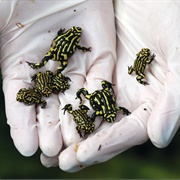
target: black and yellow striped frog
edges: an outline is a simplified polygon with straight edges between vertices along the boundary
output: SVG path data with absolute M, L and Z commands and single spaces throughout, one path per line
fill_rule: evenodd
M 84 131 L 85 134 L 84 135 L 93 133 L 94 129 L 95 129 L 95 125 L 94 124 L 91 120 L 91 119 L 87 114 L 87 113 L 89 109 L 88 107 L 84 105 L 80 105 L 79 108 L 79 109 L 74 110 L 72 109 L 72 105 L 70 104 L 66 104 L 62 110 L 64 110 L 64 114 L 66 110 L 71 114 L 73 115 L 73 119 L 76 123 L 77 125 L 76 129 L 80 136 L 81 137 L 83 137 L 81 131 Z
M 49 60 L 58 61 L 60 64 L 58 68 L 57 73 L 61 73 L 67 66 L 68 62 L 68 59 L 75 53 L 76 49 L 82 50 L 83 52 L 90 51 L 91 51 L 91 48 L 89 46 L 88 48 L 84 47 L 79 44 L 80 38 L 82 33 L 82 29 L 79 27 L 77 27 L 73 26 L 72 28 L 66 31 L 64 30 L 66 29 L 60 29 L 57 34 L 57 35 L 53 40 L 50 47 L 49 51 L 48 51 L 43 59 L 39 63 L 35 63 L 27 62 L 31 68 L 35 69 L 40 68 L 45 65 Z
M 122 107 L 117 107 L 116 105 L 116 101 L 114 96 L 114 92 L 113 87 L 112 89 L 113 84 L 107 81 L 103 81 L 101 82 L 102 88 L 102 90 L 97 90 L 90 94 L 88 92 L 85 88 L 82 88 L 78 90 L 75 97 L 80 99 L 80 103 L 82 103 L 81 93 L 82 94 L 86 97 L 84 98 L 88 99 L 90 102 L 90 104 L 95 111 L 92 115 L 91 118 L 93 122 L 97 116 L 101 116 L 105 121 L 112 123 L 116 120 L 116 117 L 117 111 L 122 111 L 123 113 L 124 114 L 129 115 L 130 113 L 126 108 Z
M 131 74 L 134 70 L 137 76 L 137 78 L 136 78 L 139 83 L 143 85 L 149 85 L 149 83 L 141 80 L 144 78 L 145 78 L 145 76 L 144 72 L 147 64 L 149 64 L 154 60 L 155 56 L 155 54 L 152 54 L 150 57 L 150 49 L 146 48 L 142 48 L 140 52 L 135 56 L 137 56 L 134 62 L 134 65 L 129 67 L 128 68 L 128 73 Z

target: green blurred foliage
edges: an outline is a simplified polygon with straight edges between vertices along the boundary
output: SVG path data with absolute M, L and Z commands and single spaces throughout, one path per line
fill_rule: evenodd
M 39 155 L 40 157 L 40 149 L 36 154 L 31 157 L 23 157 L 16 149 L 10 136 L 10 131 L 9 127 L 6 123 L 5 111 L 4 106 L 4 97 L 1 89 L 0 92 L 0 145 L 0 160 L 1 164 L 0 169 L 0 178 L 13 179 L 17 178 L 19 179 L 23 178 L 40 179 L 96 179 L 94 178 L 102 179 L 142 179 L 153 178 L 173 179 L 180 178 L 180 146 L 179 142 L 180 138 L 180 130 L 176 135 L 171 143 L 167 148 L 161 149 L 154 147 L 150 141 L 147 142 L 142 145 L 134 147 L 126 151 L 107 162 L 89 167 L 79 172 L 75 173 L 68 173 L 64 172 L 57 167 L 51 168 L 46 168 L 41 165 Z M 3 87 L 1 82 L 0 87 Z

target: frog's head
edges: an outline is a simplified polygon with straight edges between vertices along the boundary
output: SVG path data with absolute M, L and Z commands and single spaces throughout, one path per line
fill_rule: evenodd
M 24 96 L 24 94 L 22 93 L 18 93 L 16 97 L 16 100 L 20 102 L 23 102 Z
M 146 48 L 144 48 L 141 50 L 141 54 L 146 55 L 144 56 L 149 56 L 150 54 L 150 49 Z
M 79 27 L 75 27 L 74 25 L 71 29 L 71 32 L 72 30 L 73 34 L 75 34 L 75 35 L 80 37 L 82 32 L 82 29 Z
M 104 80 L 100 82 L 102 83 L 101 84 L 103 89 L 108 91 L 111 90 L 112 90 L 113 94 L 114 92 L 113 87 L 111 87 L 115 85 L 105 80 Z
M 110 123 L 113 123 L 116 119 L 116 112 L 109 114 L 105 117 L 104 116 L 104 120 Z
M 25 88 L 21 88 L 23 89 L 20 89 L 18 93 L 17 92 L 16 100 L 20 102 L 23 102 L 25 98 L 25 97 L 27 94 L 27 90 Z

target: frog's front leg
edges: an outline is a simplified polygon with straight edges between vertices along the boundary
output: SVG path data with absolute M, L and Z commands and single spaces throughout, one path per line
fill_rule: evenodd
M 84 52 L 88 51 L 91 52 L 91 47 L 87 47 L 89 48 L 85 47 L 81 46 L 82 45 L 77 44 L 76 48 L 77 46 L 77 50 L 78 49 L 83 51 Z
M 76 99 L 80 99 L 80 104 L 82 104 L 82 100 L 81 95 L 82 94 L 86 97 L 88 95 L 88 91 L 84 88 L 79 89 L 76 93 Z
M 87 110 L 91 110 L 85 105 L 80 105 L 79 107 L 81 111 L 82 109 L 82 112 L 87 113 L 89 111 Z
M 139 83 L 143 85 L 149 85 L 149 83 L 141 80 L 146 76 L 142 73 L 141 74 L 136 77 L 138 78 L 136 78 Z
M 58 36 L 63 35 L 61 34 L 65 31 L 65 27 L 64 29 L 61 28 L 57 33 Z
M 156 55 L 154 53 L 151 57 L 150 55 L 150 59 L 147 60 L 146 63 L 149 64 L 153 61 Z
M 91 121 L 94 122 L 96 117 L 98 116 L 102 116 L 102 112 L 101 111 L 98 111 L 94 112 L 91 116 Z
M 36 81 L 37 75 L 36 73 L 35 76 L 34 74 L 31 78 L 31 81 Z
M 128 65 L 128 74 L 132 74 L 132 73 L 134 70 L 132 66 L 129 67 Z

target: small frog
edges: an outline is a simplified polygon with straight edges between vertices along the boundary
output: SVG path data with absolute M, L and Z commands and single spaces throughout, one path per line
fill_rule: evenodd
M 129 67 L 128 68 L 128 73 L 131 74 L 134 70 L 137 76 L 137 78 L 136 78 L 139 83 L 143 85 L 149 85 L 149 83 L 141 80 L 144 78 L 145 78 L 145 76 L 144 72 L 147 64 L 149 64 L 154 60 L 155 56 L 155 55 L 154 53 L 151 57 L 150 54 L 150 50 L 148 48 L 144 48 L 135 56 L 137 56 L 134 62 L 134 65 Z
M 66 67 L 68 63 L 68 59 L 75 53 L 76 49 L 76 48 L 83 51 L 83 52 L 90 51 L 91 51 L 91 48 L 89 47 L 87 48 L 80 45 L 79 43 L 82 32 L 82 28 L 78 27 L 73 26 L 73 27 L 65 32 L 64 33 L 65 29 L 60 29 L 57 34 L 57 35 L 53 40 L 51 44 L 50 49 L 46 54 L 44 58 L 42 59 L 40 63 L 35 63 L 27 62 L 30 67 L 34 69 L 40 68 L 46 64 L 50 59 L 54 61 L 59 61 L 60 65 L 58 68 L 58 69 L 57 73 L 61 73 Z
M 123 113 L 124 114 L 129 115 L 130 113 L 126 108 L 122 107 L 117 107 L 114 95 L 114 91 L 112 87 L 113 85 L 113 84 L 107 81 L 103 81 L 101 82 L 102 88 L 102 90 L 97 90 L 95 91 L 91 94 L 89 94 L 87 90 L 84 88 L 79 89 L 76 94 L 76 98 L 78 98 L 80 99 L 80 103 L 82 103 L 81 93 L 82 94 L 86 97 L 84 98 L 88 99 L 90 102 L 90 104 L 95 111 L 92 115 L 91 118 L 93 122 L 97 116 L 101 116 L 106 121 L 112 123 L 116 120 L 116 117 L 117 111 L 122 111 Z
M 53 93 L 57 93 L 61 92 L 64 93 L 65 91 L 65 90 L 69 89 L 70 85 L 69 86 L 68 81 L 72 81 L 71 80 L 69 77 L 65 76 L 61 73 L 58 74 L 53 76 L 52 81 L 52 89 Z
M 52 92 L 53 92 L 52 89 L 52 79 L 54 76 L 53 72 L 52 72 L 48 70 L 44 73 L 40 72 L 36 73 L 33 77 L 32 75 L 32 81 L 36 82 L 35 83 L 35 88 L 43 95 L 41 96 L 49 97 Z
M 17 94 L 16 99 L 18 102 L 22 102 L 26 105 L 30 105 L 35 104 L 35 105 L 42 104 L 41 108 L 45 108 L 47 103 L 46 102 L 45 100 L 41 100 L 41 95 L 36 89 L 32 88 L 26 89 L 27 88 L 23 88 L 19 90 Z
M 87 114 L 87 113 L 89 109 L 88 107 L 84 105 L 80 105 L 79 108 L 80 109 L 72 110 L 72 105 L 70 104 L 66 104 L 62 110 L 64 110 L 64 115 L 66 110 L 71 114 L 72 114 L 74 118 L 72 119 L 76 122 L 77 126 L 76 129 L 82 139 L 83 137 L 81 131 L 84 131 L 86 136 L 86 134 L 88 134 L 93 133 L 95 128 L 95 126 L 93 122 L 92 122 L 90 117 Z

